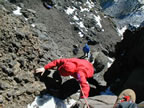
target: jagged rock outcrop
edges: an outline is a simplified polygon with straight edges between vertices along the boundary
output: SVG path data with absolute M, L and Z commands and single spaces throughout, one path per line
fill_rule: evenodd
M 120 28 L 126 25 L 132 24 L 133 25 L 136 27 L 140 27 L 138 26 L 144 21 L 143 18 L 144 8 L 143 10 L 144 1 L 142 0 L 100 0 L 100 3 L 103 9 L 104 13 L 111 16 L 115 21 L 115 22 Z M 136 19 L 138 20 L 135 20 Z
M 38 37 L 33 31 L 32 33 L 31 27 L 21 18 L 14 17 L 12 14 L 8 14 L 9 10 L 2 10 L 4 9 L 0 10 L 0 61 L 0 94 L 2 98 L 2 102 L 5 106 L 4 107 L 10 108 L 17 106 L 19 107 L 24 105 L 30 101 L 34 96 L 35 95 L 39 94 L 39 91 L 45 88 L 44 85 L 39 83 L 40 82 L 35 81 L 35 78 L 33 74 L 33 69 L 35 69 L 35 67 L 39 66 L 38 61 L 40 54 L 40 47 Z
M 116 59 L 112 65 L 106 73 L 105 75 L 105 79 L 108 83 L 108 84 L 112 86 L 113 90 L 117 93 L 121 92 L 121 90 L 128 88 L 134 89 L 136 93 L 137 97 L 137 102 L 139 102 L 143 101 L 143 96 L 144 94 L 141 92 L 143 88 L 144 87 L 142 78 L 139 76 L 143 76 L 143 72 L 144 59 L 144 55 L 143 38 L 144 28 L 142 27 L 143 28 L 139 28 L 134 31 L 126 30 L 124 34 L 124 38 L 121 42 L 116 45 L 117 50 L 116 53 Z

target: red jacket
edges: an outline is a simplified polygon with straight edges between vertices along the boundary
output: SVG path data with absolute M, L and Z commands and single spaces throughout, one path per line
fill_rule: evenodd
M 58 59 L 51 62 L 44 66 L 45 69 L 49 69 L 54 67 L 57 66 L 58 66 L 58 69 L 60 73 L 60 75 L 64 76 L 68 76 L 70 75 L 79 80 L 80 80 L 81 88 L 82 86 L 82 91 L 83 91 L 86 98 L 89 96 L 90 87 L 89 84 L 88 84 L 86 79 L 92 77 L 94 73 L 93 65 L 88 61 L 84 59 L 72 58 L 65 58 L 63 59 Z M 78 77 L 78 73 L 80 77 L 79 79 Z M 82 95 L 81 98 L 84 98 Z

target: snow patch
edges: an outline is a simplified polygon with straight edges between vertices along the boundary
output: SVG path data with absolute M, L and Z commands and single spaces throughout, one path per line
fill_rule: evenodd
M 104 32 L 104 29 L 102 29 L 102 32 Z
M 87 30 L 87 29 L 84 25 L 82 21 L 78 22 L 75 23 L 78 24 L 80 28 L 80 30 L 81 32 L 85 30 L 86 32 Z M 81 35 L 79 36 L 83 37 L 83 35 Z
M 104 16 L 104 18 L 108 18 L 108 16 Z
M 134 24 L 133 26 L 137 28 L 141 26 L 139 25 Z
M 92 2 L 90 1 L 92 0 L 87 0 L 86 4 L 90 9 L 94 7 L 94 3 Z
M 33 27 L 37 26 L 35 24 L 31 24 L 32 28 Z
M 139 4 L 144 4 L 144 0 L 137 0 L 141 3 Z
M 26 22 L 28 19 L 28 18 L 24 18 Z
M 108 69 L 109 68 L 109 66 L 110 68 L 113 63 L 114 61 L 115 60 L 109 57 L 107 57 L 109 61 L 107 64 Z
M 62 100 L 52 96 L 48 94 L 41 96 L 37 96 L 34 101 L 30 104 L 28 104 L 27 108 L 49 108 L 47 107 L 54 108 L 70 108 L 74 103 L 75 105 L 76 101 L 72 99 L 70 99 L 68 103 L 67 103 Z
M 76 16 L 73 16 L 73 19 L 77 21 L 80 19 Z
M 71 25 L 76 24 L 74 22 L 70 22 Z
M 23 14 L 21 12 L 20 13 L 21 9 L 18 5 L 17 7 L 17 10 L 13 11 L 13 14 L 18 15 L 18 16 Z
M 91 0 L 87 0 L 87 2 L 83 5 L 87 8 L 84 8 L 80 7 L 80 12 L 84 12 L 85 11 L 89 12 L 91 8 L 95 7 L 94 6 L 94 4 L 95 3 L 91 2 Z
M 121 36 L 121 40 L 123 40 L 123 34 L 127 28 L 127 26 L 124 26 L 124 27 L 120 29 L 118 27 L 117 29 L 119 37 L 120 36 Z
M 81 22 L 77 22 L 77 23 L 81 28 L 85 28 L 85 27 L 82 21 Z
M 108 62 L 107 65 L 108 68 L 111 67 L 112 63 Z
M 66 14 L 71 15 L 69 14 L 73 14 L 73 12 L 77 9 L 75 7 L 71 8 L 72 7 L 68 7 L 66 11 L 65 9 Z
M 85 36 L 83 35 L 82 32 L 80 32 L 78 33 L 80 37 L 81 37 Z
M 114 59 L 113 59 L 109 57 L 107 58 L 111 61 L 109 62 L 114 62 Z
M 84 12 L 85 11 L 89 12 L 89 9 L 88 8 L 84 8 L 80 7 L 80 12 Z
M 99 15 L 97 16 L 94 15 L 94 17 L 97 22 L 97 23 L 100 27 L 101 28 L 102 28 L 101 21 L 100 23 L 101 19 Z

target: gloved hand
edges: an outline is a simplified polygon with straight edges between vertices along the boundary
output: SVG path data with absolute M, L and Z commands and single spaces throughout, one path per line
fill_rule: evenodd
M 77 79 L 80 83 L 81 82 L 81 78 L 79 73 L 77 73 Z
M 41 77 L 44 73 L 45 72 L 45 68 L 44 67 L 36 69 L 36 73 L 41 73 Z

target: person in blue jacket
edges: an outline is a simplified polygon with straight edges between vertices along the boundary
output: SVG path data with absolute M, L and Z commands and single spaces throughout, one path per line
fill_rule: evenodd
M 83 48 L 84 56 L 88 57 L 90 52 L 90 48 L 87 43 L 86 43 L 84 47 Z

